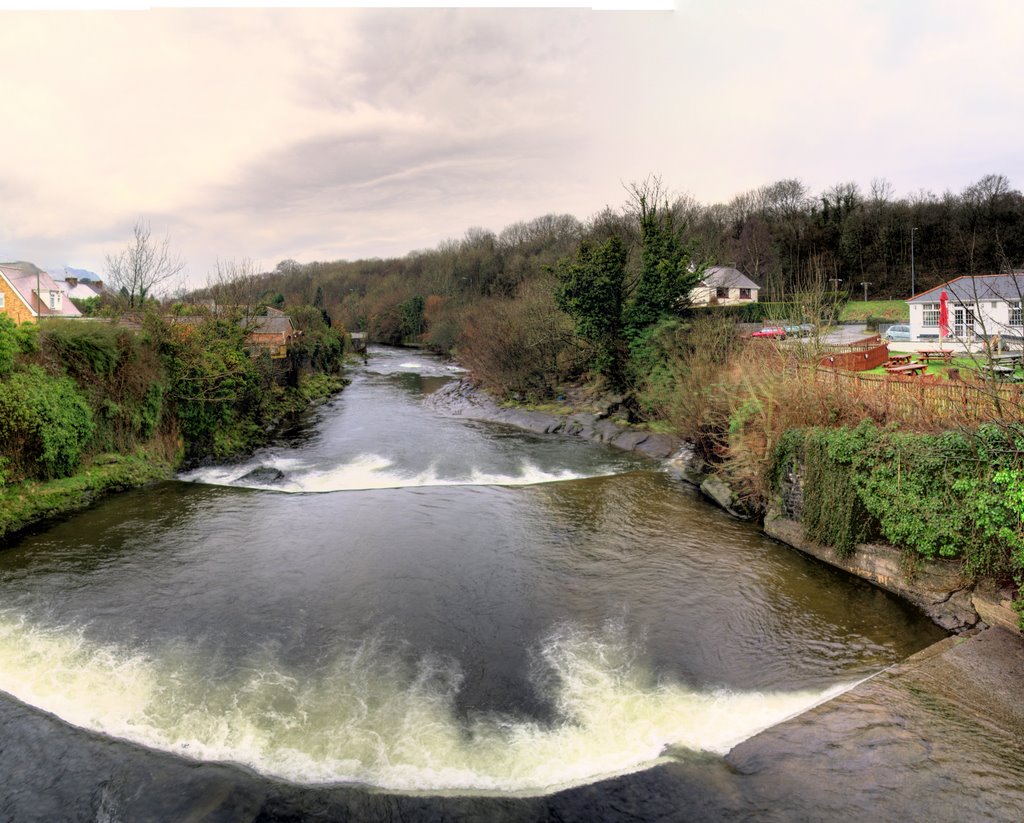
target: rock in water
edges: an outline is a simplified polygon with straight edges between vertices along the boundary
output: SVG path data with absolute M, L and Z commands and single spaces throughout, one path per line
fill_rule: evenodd
M 236 483 L 270 484 L 277 483 L 284 479 L 285 473 L 273 467 L 267 466 L 261 466 L 236 479 Z

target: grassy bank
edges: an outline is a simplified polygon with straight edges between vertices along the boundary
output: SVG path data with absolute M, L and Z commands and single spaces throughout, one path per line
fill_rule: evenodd
M 901 300 L 878 301 L 857 301 L 851 300 L 844 305 L 840 314 L 840 322 L 862 322 L 877 325 L 878 321 L 895 323 L 902 322 L 909 322 L 909 307 L 907 303 Z
M 0 544 L 22 529 L 37 522 L 71 513 L 83 509 L 104 495 L 172 477 L 173 468 L 170 464 L 145 457 L 116 454 L 103 454 L 95 457 L 75 475 L 50 481 L 30 480 L 0 488 Z

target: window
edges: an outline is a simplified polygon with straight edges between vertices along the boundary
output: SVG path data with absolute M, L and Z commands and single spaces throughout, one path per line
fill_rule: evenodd
M 50 290 L 49 293 L 49 307 L 51 310 L 55 310 L 59 309 L 60 305 L 60 294 L 58 291 Z
M 1022 319 L 1021 301 L 1011 301 L 1009 304 L 1009 324 L 1012 326 L 1023 326 Z
M 1 291 L 0 292 L 0 308 L 4 308 L 5 304 L 5 292 Z
M 740 299 L 747 299 L 747 300 L 751 299 L 751 289 L 747 288 L 741 288 L 739 291 L 739 295 Z
M 923 327 L 937 327 L 939 323 L 939 313 L 940 307 L 938 303 L 923 304 L 923 319 L 922 323 Z
M 716 287 L 716 298 L 723 299 L 727 299 L 729 296 L 729 291 L 728 287 Z

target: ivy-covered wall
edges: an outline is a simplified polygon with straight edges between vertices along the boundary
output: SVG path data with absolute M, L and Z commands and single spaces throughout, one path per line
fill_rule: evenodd
M 879 427 L 867 421 L 853 429 L 804 429 L 787 431 L 778 444 L 772 459 L 771 484 L 786 514 L 801 522 L 812 539 L 835 548 L 840 555 L 851 553 L 856 543 L 880 538 L 902 549 L 909 559 L 959 558 L 967 577 L 1024 582 L 1024 429 L 992 424 L 972 430 L 929 435 Z

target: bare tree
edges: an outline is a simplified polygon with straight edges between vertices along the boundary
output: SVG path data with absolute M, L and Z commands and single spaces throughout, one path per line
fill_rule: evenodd
M 235 316 L 247 332 L 255 323 L 254 318 L 264 310 L 261 298 L 265 290 L 265 281 L 256 263 L 250 259 L 221 261 L 218 257 L 213 271 L 208 274 L 206 291 L 214 302 L 214 314 L 224 317 Z
M 169 237 L 165 236 L 161 242 L 152 238 L 149 222 L 139 218 L 133 226 L 133 238 L 126 247 L 116 254 L 106 256 L 106 275 L 109 283 L 132 308 L 142 305 L 146 298 L 152 295 L 154 289 L 172 279 L 183 270 L 185 263 L 181 257 L 171 252 Z
M 880 178 L 876 177 L 871 180 L 870 189 L 870 197 L 871 201 L 876 208 L 888 203 L 893 197 L 895 190 L 893 184 L 885 178 Z

